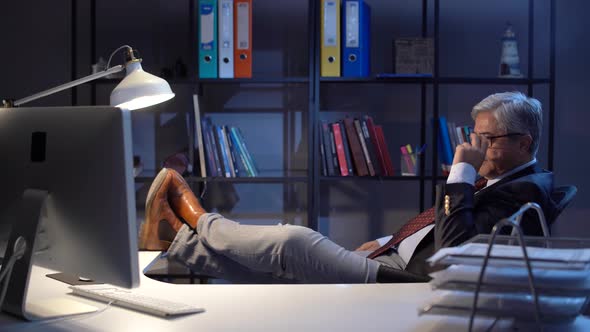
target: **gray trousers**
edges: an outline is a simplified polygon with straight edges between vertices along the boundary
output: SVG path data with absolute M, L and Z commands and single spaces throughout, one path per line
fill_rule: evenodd
M 187 226 L 183 226 L 176 236 L 168 251 L 168 258 L 182 263 L 195 272 L 240 283 L 375 283 L 379 264 L 386 264 L 397 269 L 405 269 L 405 263 L 396 253 L 379 257 L 375 260 L 365 258 L 370 253 L 350 251 L 336 244 L 321 234 L 305 227 L 290 225 L 262 226 L 245 225 L 223 218 L 220 214 L 210 213 L 201 216 L 195 232 Z

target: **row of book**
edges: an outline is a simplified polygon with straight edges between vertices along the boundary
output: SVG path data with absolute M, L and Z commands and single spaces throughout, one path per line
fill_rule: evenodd
M 321 77 L 368 77 L 370 73 L 370 9 L 365 0 L 321 0 L 321 50 Z
M 204 117 L 201 121 L 202 149 L 206 166 L 204 174 L 202 169 L 201 171 L 202 176 L 234 178 L 237 177 L 256 177 L 259 173 L 255 162 L 247 147 L 243 136 L 239 128 L 233 126 L 219 125 L 214 125 L 209 117 Z
M 324 120 L 320 121 L 320 150 L 322 165 L 322 175 L 327 176 L 394 176 L 394 168 L 384 136 L 382 126 L 375 124 L 370 116 L 365 116 L 360 119 L 346 118 L 342 120 L 330 123 Z
M 252 78 L 252 0 L 198 0 L 199 32 L 199 78 Z
M 452 164 L 456 147 L 466 142 L 470 143 L 470 134 L 473 133 L 473 128 L 468 126 L 457 126 L 455 122 L 450 122 L 443 116 L 439 116 L 439 137 L 438 141 L 439 147 L 438 147 L 440 158 L 442 173 L 449 172 Z

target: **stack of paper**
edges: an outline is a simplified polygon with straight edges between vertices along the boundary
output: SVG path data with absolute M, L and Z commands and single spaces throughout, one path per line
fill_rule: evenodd
M 544 268 L 573 270 L 588 269 L 590 265 L 590 249 L 586 248 L 541 248 L 528 246 L 527 253 L 533 267 Z M 487 243 L 468 243 L 457 247 L 443 248 L 427 260 L 433 265 L 447 265 L 452 264 L 481 265 L 488 249 Z M 495 244 L 491 252 L 489 266 L 498 266 L 511 267 L 526 266 L 521 246 L 517 245 L 509 245 Z
M 533 282 L 538 298 L 540 317 L 543 322 L 560 322 L 573 320 L 586 308 L 590 291 L 590 248 L 576 248 L 578 242 L 572 241 L 568 247 L 554 248 L 526 247 L 528 257 L 532 268 Z M 536 308 L 530 285 L 529 274 L 524 258 L 522 247 L 518 245 L 495 244 L 492 249 L 481 286 L 477 306 L 477 315 L 484 316 L 512 318 L 525 321 L 534 321 Z M 420 309 L 420 314 L 470 315 L 477 285 L 485 256 L 488 250 L 488 243 L 468 243 L 457 247 L 441 249 L 428 259 L 431 265 L 448 266 L 444 269 L 431 274 L 432 279 L 430 283 L 434 290 L 432 297 L 427 300 Z

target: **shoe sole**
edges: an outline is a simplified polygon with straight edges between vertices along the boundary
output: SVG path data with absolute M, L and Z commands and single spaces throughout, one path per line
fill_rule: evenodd
M 147 243 L 146 239 L 148 234 L 150 234 L 150 228 L 152 224 L 151 220 L 149 220 L 150 216 L 149 212 L 155 198 L 155 194 L 158 192 L 167 176 L 169 172 L 168 168 L 163 168 L 157 175 L 154 180 L 148 192 L 146 203 L 146 219 L 142 225 L 141 225 L 139 241 L 139 247 L 143 250 L 155 250 L 147 248 L 150 247 Z

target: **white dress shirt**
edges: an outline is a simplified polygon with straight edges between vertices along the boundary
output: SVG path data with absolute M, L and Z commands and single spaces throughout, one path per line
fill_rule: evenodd
M 414 252 L 418 245 L 429 232 L 434 228 L 434 224 L 431 224 L 408 237 L 399 243 L 397 250 L 398 254 L 407 264 L 410 260 Z M 460 183 L 466 183 L 474 185 L 477 174 L 476 170 L 470 163 L 461 162 L 452 166 L 450 173 L 447 179 L 447 184 Z M 504 178 L 522 170 L 536 163 L 536 159 L 534 159 L 505 173 L 493 179 L 488 179 L 486 187 L 491 185 L 499 181 Z M 376 239 L 381 247 L 388 242 L 392 237 L 392 235 Z

